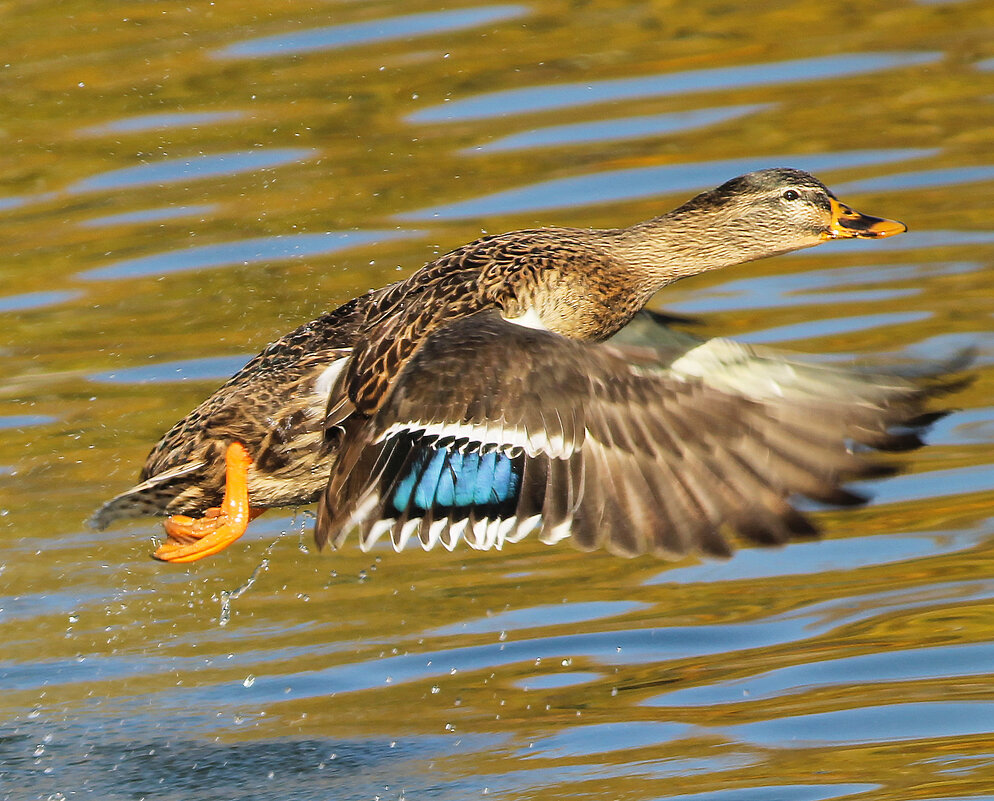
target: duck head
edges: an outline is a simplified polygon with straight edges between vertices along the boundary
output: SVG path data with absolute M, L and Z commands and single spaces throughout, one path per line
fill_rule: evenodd
M 840 202 L 822 182 L 805 171 L 788 168 L 770 168 L 742 175 L 697 196 L 667 214 L 628 229 L 642 265 L 653 268 L 656 276 L 664 284 L 689 275 L 817 245 L 830 240 L 849 238 L 883 238 L 907 231 L 903 223 L 863 214 Z
M 771 253 L 811 246 L 831 239 L 848 238 L 881 238 L 905 232 L 907 228 L 903 223 L 860 213 L 838 200 L 826 186 L 811 174 L 791 168 L 770 168 L 742 175 L 696 197 L 673 212 L 675 217 L 703 215 L 704 219 L 711 215 L 731 226 L 737 235 L 750 235 L 757 242 L 771 248 Z

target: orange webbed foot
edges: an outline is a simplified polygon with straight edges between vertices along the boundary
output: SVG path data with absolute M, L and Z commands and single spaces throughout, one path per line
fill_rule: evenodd
M 218 517 L 227 517 L 220 507 L 213 507 L 206 510 L 202 517 L 198 518 L 182 515 L 173 515 L 163 520 L 163 525 L 169 540 L 181 543 L 186 543 L 198 540 L 207 535 L 221 524 L 228 521 L 219 521 Z
M 226 455 L 226 479 L 225 494 L 221 506 L 208 509 L 201 518 L 195 518 L 184 515 L 173 515 L 163 523 L 168 539 L 153 553 L 154 557 L 163 561 L 182 563 L 194 561 L 218 553 L 241 536 L 245 531 L 250 520 L 261 514 L 266 509 L 249 506 L 247 472 L 253 461 L 242 443 L 234 442 L 229 445 Z

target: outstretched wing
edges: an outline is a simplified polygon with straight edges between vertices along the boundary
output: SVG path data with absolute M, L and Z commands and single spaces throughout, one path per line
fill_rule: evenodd
M 402 370 L 387 400 L 371 418 L 352 417 L 320 507 L 316 532 L 318 543 L 339 543 L 355 528 L 365 549 L 387 533 L 398 550 L 416 535 L 426 549 L 440 543 L 451 550 L 461 538 L 475 548 L 499 547 L 534 532 L 546 543 L 568 538 L 580 549 L 604 548 L 624 556 L 649 552 L 672 558 L 694 551 L 719 556 L 732 552 L 727 535 L 732 530 L 757 543 L 772 544 L 815 533 L 813 525 L 789 504 L 795 493 L 826 503 L 849 505 L 865 500 L 843 487 L 844 481 L 887 471 L 850 449 L 853 442 L 879 447 L 908 446 L 918 441 L 889 431 L 892 426 L 914 423 L 929 392 L 897 377 L 860 393 L 790 393 L 787 402 L 772 391 L 751 397 L 692 373 L 694 361 L 680 363 L 654 349 L 582 343 L 549 332 L 518 327 L 488 310 L 434 331 Z

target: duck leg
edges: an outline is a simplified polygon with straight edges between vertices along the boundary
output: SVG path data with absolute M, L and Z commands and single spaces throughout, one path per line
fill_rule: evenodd
M 195 518 L 184 515 L 173 515 L 163 523 L 168 539 L 152 555 L 162 561 L 185 563 L 194 561 L 218 553 L 242 535 L 250 521 L 261 514 L 265 508 L 249 506 L 247 472 L 253 461 L 242 443 L 234 442 L 229 445 L 226 455 L 226 481 L 224 498 L 220 507 L 209 508 L 201 518 Z

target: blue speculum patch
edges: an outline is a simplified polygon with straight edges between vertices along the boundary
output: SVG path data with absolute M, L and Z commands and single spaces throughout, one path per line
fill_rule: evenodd
M 480 453 L 427 447 L 414 462 L 407 473 L 399 482 L 392 498 L 393 508 L 400 513 L 409 505 L 422 510 L 433 508 L 453 508 L 499 504 L 509 501 L 516 496 L 520 482 L 520 476 L 511 457 L 499 452 Z

